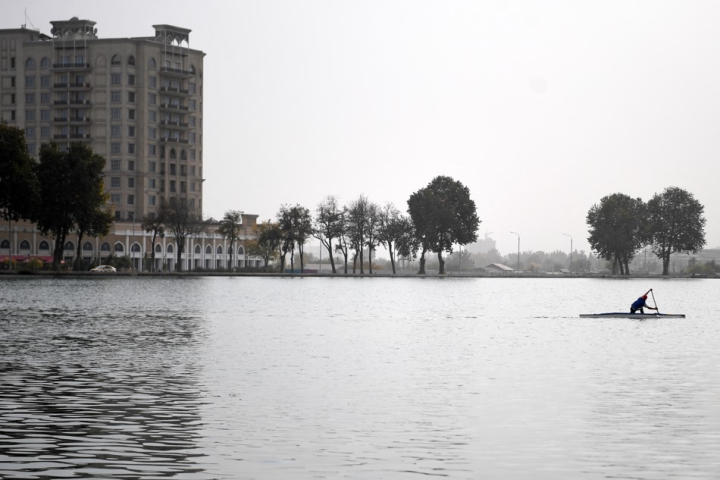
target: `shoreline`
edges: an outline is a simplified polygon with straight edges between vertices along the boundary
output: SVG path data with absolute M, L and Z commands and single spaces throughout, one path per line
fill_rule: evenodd
M 138 272 L 132 271 L 109 273 L 43 271 L 21 272 L 0 271 L 0 278 L 36 278 L 40 277 L 53 278 L 92 278 L 137 277 L 178 278 L 213 277 L 254 277 L 277 278 L 397 278 L 433 279 L 492 278 L 502 279 L 525 278 L 564 279 L 648 279 L 720 279 L 720 275 L 674 274 L 667 275 L 642 273 L 626 275 L 603 273 L 577 274 L 527 273 L 464 273 L 452 272 L 442 275 L 436 273 L 422 274 L 404 272 L 396 274 L 388 273 L 359 274 L 329 273 L 289 273 L 267 272 Z

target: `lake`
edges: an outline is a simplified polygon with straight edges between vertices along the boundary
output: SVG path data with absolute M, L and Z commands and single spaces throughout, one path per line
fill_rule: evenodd
M 177 479 L 412 479 L 435 477 L 454 479 L 711 479 L 720 473 L 720 283 L 711 279 L 423 278 L 287 278 L 231 277 L 163 278 L 121 277 L 61 279 L 31 278 L 0 279 L 0 479 L 116 478 Z M 631 302 L 652 287 L 661 312 L 687 314 L 686 319 L 580 319 L 577 314 L 628 310 Z

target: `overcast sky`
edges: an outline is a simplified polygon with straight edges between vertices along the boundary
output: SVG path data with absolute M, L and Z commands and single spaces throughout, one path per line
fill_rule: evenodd
M 522 250 L 569 251 L 569 233 L 576 248 L 588 250 L 586 216 L 588 209 L 606 195 L 619 192 L 647 200 L 670 185 L 687 189 L 705 206 L 708 247 L 720 247 L 720 2 L 708 1 L 536 1 L 252 1 L 92 1 L 2 0 L 2 28 L 16 28 L 25 22 L 25 8 L 32 25 L 49 35 L 51 20 L 66 20 L 73 16 L 96 21 L 101 38 L 153 36 L 152 24 L 170 24 L 191 29 L 190 47 L 204 51 L 204 215 L 219 218 L 230 208 L 260 215 L 260 220 L 273 219 L 281 204 L 300 204 L 313 210 L 326 194 L 335 194 L 345 203 L 364 193 L 375 203 L 392 202 L 404 212 L 407 198 L 438 175 L 449 175 L 469 187 L 481 220 L 480 237 L 488 233 L 503 254 L 516 251 L 518 231 Z

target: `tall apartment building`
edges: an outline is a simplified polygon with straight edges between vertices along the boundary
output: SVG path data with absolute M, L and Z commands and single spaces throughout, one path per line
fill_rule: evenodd
M 203 103 L 203 52 L 189 48 L 190 30 L 168 25 L 155 25 L 153 37 L 103 39 L 97 36 L 96 22 L 74 18 L 67 21 L 52 21 L 51 36 L 26 28 L 0 30 L 0 120 L 24 129 L 30 154 L 37 158 L 41 144 L 55 142 L 63 149 L 74 141 L 86 142 L 107 161 L 105 185 L 118 222 L 131 221 L 156 212 L 163 201 L 187 202 L 202 215 L 203 151 L 202 147 Z

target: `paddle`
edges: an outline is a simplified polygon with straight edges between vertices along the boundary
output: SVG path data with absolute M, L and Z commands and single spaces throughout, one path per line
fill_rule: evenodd
M 656 309 L 657 314 L 661 313 L 660 312 L 655 299 L 653 290 L 651 289 L 650 288 L 650 292 L 653 298 L 653 299 Z

